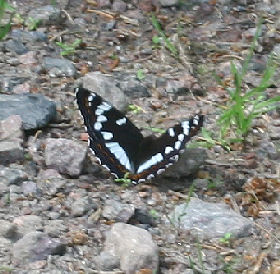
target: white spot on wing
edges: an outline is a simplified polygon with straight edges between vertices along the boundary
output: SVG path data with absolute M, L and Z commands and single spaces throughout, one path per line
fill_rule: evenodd
M 183 142 L 185 136 L 183 135 L 185 134 L 179 134 L 178 136 L 178 140 L 182 142 Z
M 147 176 L 147 180 L 154 178 L 154 175 L 152 174 L 150 174 Z
M 163 160 L 163 155 L 162 157 L 161 153 L 157 153 L 156 155 L 152 156 L 152 158 L 151 158 L 139 166 L 138 171 L 137 169 L 137 173 L 140 173 L 145 170 L 158 163 Z
M 94 128 L 96 131 L 100 131 L 101 127 L 102 129 L 102 124 L 100 122 L 97 122 L 94 124 Z
M 173 128 L 169 128 L 168 130 L 168 134 L 172 137 L 175 137 L 175 132 Z
M 157 172 L 158 175 L 162 174 L 165 170 L 166 169 L 159 169 Z
M 88 101 L 91 102 L 93 100 L 94 96 L 93 95 L 89 95 L 88 97 Z
M 99 109 L 104 111 L 102 112 L 110 110 L 112 108 L 111 105 L 110 105 L 106 102 L 102 102 L 102 104 L 98 106 L 98 110 Z
M 185 121 L 181 123 L 182 128 L 183 126 L 183 131 L 185 135 L 189 135 L 189 121 Z
M 105 146 L 109 149 L 116 146 L 118 146 L 120 145 L 116 142 L 107 142 L 109 143 L 105 143 Z
M 95 112 L 96 115 L 98 116 L 103 114 L 104 110 L 97 108 Z
M 176 141 L 175 144 L 175 149 L 178 150 L 180 149 L 181 145 L 181 141 Z
M 174 150 L 172 147 L 168 146 L 165 148 L 165 154 L 168 154 Z
M 193 124 L 196 125 L 198 125 L 199 117 L 197 114 L 196 116 L 194 116 L 193 120 Z
M 116 119 L 116 124 L 121 125 L 125 124 L 126 122 L 126 118 L 125 117 L 117 120 Z
M 101 132 L 102 135 L 105 140 L 111 140 L 113 138 L 113 134 L 109 132 Z
M 161 153 L 158 153 L 154 156 L 156 161 L 159 162 L 163 160 L 163 157 Z
M 120 143 L 114 142 L 107 142 L 109 143 L 105 143 L 105 145 L 110 151 L 119 161 L 122 165 L 126 167 L 127 170 L 132 171 L 131 165 L 128 157 L 126 153 L 123 148 L 118 144 Z
M 103 115 L 99 115 L 97 118 L 97 122 L 98 122 L 102 123 L 107 121 L 107 120 L 106 116 Z

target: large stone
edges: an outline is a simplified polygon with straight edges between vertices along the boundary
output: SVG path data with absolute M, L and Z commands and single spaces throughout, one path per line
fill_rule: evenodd
M 136 273 L 139 269 L 149 269 L 157 274 L 158 264 L 158 249 L 156 245 L 153 241 L 151 235 L 146 230 L 130 225 L 122 223 L 117 223 L 112 226 L 111 230 L 107 233 L 106 238 L 104 251 L 109 253 L 120 258 L 120 269 L 124 271 L 125 273 L 130 274 Z
M 22 133 L 22 121 L 19 115 L 12 115 L 7 118 L 7 119 L 0 121 L 0 164 L 7 164 L 15 162 L 19 160 L 23 160 L 24 156 L 23 152 L 22 141 L 23 134 Z
M 127 109 L 128 103 L 125 95 L 121 88 L 119 86 L 119 81 L 118 81 L 113 77 L 109 75 L 102 74 L 98 72 L 91 72 L 82 78 L 83 87 L 90 90 L 95 92 L 105 99 L 106 100 L 113 104 L 115 107 L 121 111 L 125 111 Z
M 0 182 L 6 184 L 4 185 L 9 185 L 13 184 L 18 185 L 27 180 L 28 179 L 28 175 L 23 171 L 19 169 L 15 168 L 11 168 L 0 166 Z
M 39 128 L 46 126 L 49 122 L 55 118 L 56 114 L 56 104 L 52 101 L 48 100 L 45 96 L 37 94 L 12 95 L 11 95 L 0 94 L 0 110 L 1 108 L 0 116 L 0 120 L 6 119 L 8 117 L 12 115 L 19 115 L 23 122 L 23 129 L 27 130 Z
M 62 138 L 55 139 L 53 138 L 49 138 L 46 140 L 45 157 L 46 167 L 57 169 L 61 174 L 67 174 L 71 176 L 77 176 L 81 173 L 83 165 L 86 155 L 87 151 L 87 147 L 84 146 L 74 141 Z
M 163 175 L 164 177 L 179 178 L 186 177 L 197 172 L 200 166 L 204 164 L 204 163 L 207 158 L 207 154 L 205 149 L 197 148 L 188 148 L 190 149 L 186 149 L 179 159 L 174 165 L 167 169 L 165 173 Z
M 22 238 L 14 244 L 12 251 L 13 256 L 12 260 L 15 265 L 19 265 L 23 266 L 31 262 L 42 260 L 46 260 L 49 255 L 63 255 L 65 252 L 65 245 L 61 243 L 59 239 L 55 239 L 48 237 L 48 235 L 42 232 L 32 232 L 27 234 Z
M 252 232 L 253 226 L 253 222 L 240 215 L 231 209 L 230 209 L 228 205 L 220 203 L 213 203 L 205 202 L 201 200 L 196 198 L 192 198 L 188 203 L 181 204 L 177 206 L 174 211 L 170 214 L 169 219 L 172 224 L 181 229 L 188 230 L 193 234 L 202 236 L 208 238 L 218 238 L 222 237 L 227 233 L 231 233 L 232 236 L 237 237 L 243 237 L 247 236 Z
M 33 18 L 29 20 L 37 20 L 39 25 L 50 25 L 61 24 L 64 20 L 63 16 L 62 18 L 62 13 L 60 9 L 55 6 L 57 5 L 45 5 L 47 6 L 43 6 L 33 9 L 31 9 L 29 13 L 27 18 Z
M 64 59 L 57 58 L 45 57 L 43 63 L 43 67 L 47 70 L 49 75 L 52 77 L 71 77 L 75 75 L 76 74 L 76 70 L 72 62 L 68 60 Z

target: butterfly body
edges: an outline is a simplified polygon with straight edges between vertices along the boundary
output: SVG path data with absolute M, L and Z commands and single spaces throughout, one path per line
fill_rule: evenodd
M 160 174 L 170 165 L 177 161 L 179 153 L 183 152 L 185 148 L 185 144 L 195 135 L 202 126 L 203 122 L 203 115 L 196 115 L 187 121 L 182 122 L 169 129 L 159 137 L 152 136 L 144 137 L 138 128 L 126 117 L 119 111 L 97 94 L 81 87 L 76 89 L 76 94 L 77 102 L 85 124 L 89 137 L 89 146 L 91 150 L 99 160 L 101 165 L 108 169 L 116 178 L 122 178 L 126 177 L 137 183 L 150 179 Z

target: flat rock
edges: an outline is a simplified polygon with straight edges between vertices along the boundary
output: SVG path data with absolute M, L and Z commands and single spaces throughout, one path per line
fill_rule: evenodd
M 7 164 L 15 162 L 19 160 L 23 160 L 24 157 L 22 143 L 23 141 L 22 136 L 23 138 L 22 127 L 22 121 L 19 115 L 12 115 L 7 118 L 7 119 L 0 121 L 0 164 Z
M 42 217 L 40 217 L 36 215 L 24 215 L 22 216 L 21 216 L 14 218 L 13 223 L 17 226 L 19 234 L 23 235 L 27 234 L 33 231 L 43 230 L 43 224 Z
M 8 167 L 0 166 L 0 182 L 6 185 L 10 185 L 13 184 L 18 185 L 27 180 L 28 179 L 28 175 L 23 171 L 17 168 L 12 168 Z
M 10 40 L 5 43 L 5 47 L 6 51 L 13 52 L 20 55 L 23 54 L 27 53 L 28 51 L 28 49 L 24 46 L 22 42 L 18 40 Z
M 31 79 L 29 77 L 19 76 L 13 75 L 15 74 L 10 75 L 4 74 L 6 75 L 0 75 L 0 88 L 5 91 L 8 92 L 12 91 L 16 86 L 26 83 L 26 82 Z
M 37 94 L 12 95 L 0 94 L 0 110 L 1 108 L 0 116 L 0 120 L 6 119 L 8 117 L 12 115 L 18 115 L 21 117 L 23 124 L 23 129 L 27 130 L 39 128 L 46 126 L 49 122 L 55 118 L 56 114 L 56 106 L 55 102 L 48 100 L 45 96 Z
M 21 161 L 24 159 L 24 155 L 23 150 L 21 143 L 23 143 L 19 140 L 15 140 L 13 141 L 0 141 L 0 164 L 2 164 L 6 165 L 10 163 L 13 163 L 17 161 Z
M 252 231 L 253 227 L 253 222 L 242 216 L 233 211 L 228 205 L 220 203 L 213 203 L 205 202 L 201 200 L 196 198 L 192 198 L 189 203 L 179 204 L 181 205 L 176 206 L 174 211 L 170 214 L 169 218 L 172 223 L 177 227 L 181 229 L 188 230 L 195 235 L 199 235 L 203 236 L 207 238 L 218 238 L 223 237 L 227 233 L 231 233 L 235 237 L 244 237 L 250 235 Z
M 198 170 L 200 166 L 204 164 L 204 163 L 207 158 L 207 154 L 205 149 L 197 148 L 188 148 L 190 149 L 186 149 L 184 153 L 180 155 L 180 157 L 178 161 L 173 166 L 169 167 L 163 175 L 164 177 L 177 178 L 187 177 L 188 176 L 195 173 Z
M 8 238 L 10 239 L 14 239 L 16 237 L 17 233 L 17 226 L 14 224 L 8 221 L 4 220 L 0 220 L 0 237 Z
M 68 60 L 64 59 L 57 58 L 45 57 L 43 61 L 43 68 L 45 68 L 50 76 L 53 77 L 72 77 L 76 74 L 76 70 L 72 62 Z
M 23 237 L 14 244 L 12 251 L 12 260 L 15 265 L 21 265 L 23 266 L 28 263 L 37 261 L 42 260 L 46 260 L 49 255 L 63 255 L 65 252 L 65 245 L 61 243 L 59 239 L 50 238 L 48 235 L 42 232 L 30 232 Z
M 150 94 L 147 88 L 136 76 L 129 74 L 120 74 L 116 80 L 118 83 L 118 85 L 125 95 L 129 96 L 131 98 L 146 97 L 150 97 Z
M 15 29 L 11 31 L 10 36 L 15 40 L 19 40 L 25 42 L 46 42 L 47 40 L 47 36 L 45 33 L 38 31 L 27 31 L 19 29 Z
M 111 230 L 107 232 L 104 251 L 116 256 L 120 259 L 120 269 L 128 274 L 132 274 L 136 272 L 141 269 L 148 269 L 157 273 L 158 265 L 158 249 L 156 245 L 153 241 L 151 235 L 146 230 L 130 225 L 122 223 L 117 223 L 111 226 Z
M 45 163 L 48 168 L 53 168 L 57 170 L 63 174 L 67 174 L 71 176 L 77 176 L 81 173 L 83 165 L 86 155 L 87 151 L 87 147 L 84 146 L 74 141 L 62 138 L 55 139 L 53 138 L 49 138 L 46 140 L 45 157 Z
M 113 271 L 114 269 L 118 269 L 120 266 L 120 261 L 118 257 L 114 255 L 109 252 L 103 251 L 105 252 L 101 252 L 100 255 L 95 257 L 94 260 L 99 270 L 104 271 Z
M 118 110 L 123 111 L 123 112 L 127 110 L 128 103 L 125 95 L 121 88 L 119 86 L 119 81 L 113 77 L 109 75 L 102 74 L 99 72 L 91 72 L 82 78 L 83 87 L 90 90 L 95 92 L 114 105 Z
M 38 24 L 42 25 L 43 26 L 50 25 L 61 24 L 64 20 L 63 16 L 62 18 L 62 13 L 60 9 L 55 6 L 57 5 L 45 5 L 47 6 L 43 6 L 33 9 L 32 8 L 28 14 L 27 18 L 31 18 L 34 20 L 38 20 Z
M 102 214 L 102 216 L 109 220 L 114 220 L 118 222 L 122 222 L 126 223 L 133 215 L 135 210 L 134 205 L 130 204 L 122 204 L 121 202 L 113 200 L 106 200 L 104 208 Z

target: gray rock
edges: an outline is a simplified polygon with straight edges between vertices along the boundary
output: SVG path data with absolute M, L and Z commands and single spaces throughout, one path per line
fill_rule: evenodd
M 0 74 L 0 88 L 7 92 L 9 92 L 15 87 L 19 85 L 24 83 L 30 79 L 27 77 L 19 77 L 12 75 L 5 75 L 1 76 Z
M 24 215 L 22 216 L 21 216 L 14 218 L 13 222 L 16 226 L 17 224 L 18 231 L 21 235 L 25 235 L 31 232 L 35 231 L 39 231 L 43 230 L 43 222 L 42 217 L 40 217 L 36 215 Z
M 0 197 L 6 196 L 7 197 L 6 195 L 9 193 L 9 186 L 1 181 L 1 175 L 0 178 Z M 1 170 L 1 165 L 0 168 Z
M 36 194 L 38 190 L 37 189 L 37 184 L 32 181 L 27 181 L 23 182 L 22 186 L 22 190 L 24 195 Z
M 46 180 L 40 179 L 39 182 L 37 178 L 37 183 L 38 191 L 44 195 L 52 196 L 59 192 L 60 192 L 65 189 L 65 184 L 68 182 L 64 179 L 56 178 L 52 178 L 48 179 L 44 179 Z
M 46 42 L 47 40 L 47 36 L 45 33 L 38 31 L 27 31 L 19 29 L 16 29 L 11 31 L 10 36 L 15 40 L 19 40 L 23 42 Z
M 124 1 L 120 0 L 115 0 L 113 3 L 112 8 L 114 11 L 123 12 L 125 12 L 127 7 L 126 8 L 126 3 Z
M 10 168 L 2 166 L 0 166 L 0 182 L 4 183 L 5 185 L 9 185 L 14 184 L 18 185 L 24 181 L 25 181 L 28 179 L 28 175 L 23 171 L 19 169 L 14 168 Z
M 160 4 L 164 7 L 176 6 L 177 5 L 180 3 L 180 0 L 159 0 Z
M 7 118 L 7 119 L 0 121 L 0 164 L 7 164 L 15 162 L 19 160 L 23 160 L 23 151 L 22 142 L 23 142 L 22 138 L 23 136 L 21 128 L 22 128 L 22 121 L 19 115 L 12 115 Z
M 6 273 L 4 271 L 4 266 L 6 266 L 10 261 L 10 251 L 12 244 L 11 240 L 6 238 L 4 238 L 0 236 L 0 254 L 1 254 L 0 258 L 0 262 L 1 268 L 0 268 L 2 273 Z M 7 269 L 9 269 L 8 266 Z
M 17 161 L 22 161 L 24 158 L 23 149 L 21 143 L 23 142 L 20 140 L 16 140 L 12 141 L 0 141 L 0 164 L 2 164 L 6 165 L 10 163 L 13 163 Z
M 40 7 L 39 7 L 31 10 L 28 14 L 28 18 L 32 18 L 32 20 L 40 20 L 38 24 L 43 26 L 48 25 L 52 25 L 61 24 L 64 20 L 60 9 L 53 5 L 48 5 Z
M 38 63 L 37 56 L 37 52 L 33 51 L 29 51 L 29 52 L 20 56 L 19 57 L 18 59 L 21 64 L 28 65 L 29 67 L 29 65 L 33 66 L 33 65 Z M 13 93 L 19 94 L 23 94 L 24 93 L 24 89 L 28 90 L 29 86 L 28 82 L 17 86 L 13 89 Z
M 55 237 L 57 238 L 61 236 L 61 234 L 67 230 L 67 228 L 64 222 L 64 220 L 49 220 L 48 225 L 47 223 L 44 227 L 44 231 L 51 237 Z
M 271 140 L 280 140 L 280 127 L 272 127 L 271 125 L 270 129 L 271 131 L 270 136 Z
M 24 54 L 28 52 L 28 49 L 24 46 L 22 42 L 18 40 L 10 40 L 5 43 L 5 50 L 11 52 L 13 52 L 20 55 L 20 54 Z
M 120 267 L 120 259 L 119 257 L 114 255 L 109 252 L 104 251 L 106 252 L 101 252 L 99 256 L 97 256 L 94 258 L 94 262 L 95 262 L 99 271 L 112 271 L 115 269 L 119 269 Z
M 102 22 L 100 26 L 102 32 L 103 31 L 111 31 L 115 28 L 116 22 L 115 20 L 109 20 L 111 21 L 106 21 Z
M 125 273 L 130 274 L 136 273 L 138 269 L 139 270 L 144 268 L 153 270 L 157 274 L 158 264 L 158 249 L 156 245 L 153 241 L 151 236 L 146 230 L 130 225 L 121 223 L 117 223 L 111 226 L 111 230 L 107 232 L 106 237 L 104 251 L 109 253 L 120 258 L 120 269 L 124 271 Z
M 91 72 L 82 78 L 83 87 L 95 92 L 111 103 L 118 109 L 121 111 L 125 111 L 127 109 L 128 103 L 126 97 L 123 92 L 119 87 L 119 83 L 116 79 L 111 76 L 102 74 L 98 72 Z
M 265 140 L 261 142 L 259 147 L 256 151 L 257 154 L 260 159 L 261 160 L 262 160 L 266 157 L 267 157 L 274 160 L 279 159 L 280 159 L 280 153 L 277 149 L 274 143 L 273 142 L 269 142 Z
M 207 238 L 218 238 L 223 237 L 227 233 L 231 233 L 235 237 L 244 237 L 250 235 L 252 231 L 253 227 L 253 222 L 238 214 L 225 204 L 219 203 L 213 203 L 205 202 L 199 199 L 192 198 L 189 203 L 186 203 L 176 206 L 175 210 L 170 214 L 169 219 L 176 227 L 181 229 L 188 230 L 195 235 L 199 235 L 203 236 Z
M 85 197 L 83 197 L 76 200 L 72 203 L 71 210 L 73 216 L 75 217 L 79 217 L 84 215 L 89 209 L 88 199 Z
M 52 77 L 72 77 L 76 74 L 76 70 L 75 67 L 71 61 L 64 59 L 57 58 L 45 57 L 43 61 L 43 68 L 45 68 L 48 72 L 48 74 Z
M 65 245 L 61 243 L 59 239 L 55 239 L 51 238 L 46 234 L 41 232 L 32 232 L 27 234 L 21 239 L 14 244 L 12 250 L 12 256 L 13 256 L 12 260 L 15 265 L 20 265 L 22 266 L 31 262 L 42 260 L 46 260 L 49 255 L 63 255 L 65 252 Z
M 134 207 L 132 204 L 122 204 L 121 202 L 113 200 L 106 200 L 106 201 L 102 214 L 102 216 L 109 220 L 114 220 L 118 222 L 123 222 L 125 223 L 133 216 L 135 208 Z
M 46 167 L 57 169 L 61 174 L 67 174 L 73 176 L 78 176 L 81 172 L 86 155 L 87 151 L 87 147 L 84 146 L 74 141 L 62 138 L 57 139 L 49 138 L 46 140 L 45 157 Z
M 15 239 L 17 237 L 18 233 L 17 226 L 15 224 L 11 223 L 8 221 L 4 220 L 0 220 L 0 237 L 2 237 L 11 239 Z
M 13 95 L 0 94 L 0 110 L 1 108 L 0 117 L 0 121 L 12 115 L 19 115 L 23 122 L 23 129 L 27 130 L 39 128 L 46 126 L 49 122 L 55 118 L 56 114 L 56 106 L 54 102 L 48 100 L 45 96 L 37 94 Z
M 195 173 L 199 168 L 200 166 L 204 164 L 204 163 L 207 158 L 207 154 L 205 149 L 195 148 L 189 148 L 191 149 L 186 149 L 185 151 L 180 157 L 177 163 L 176 163 L 172 166 L 166 170 L 166 172 L 162 175 L 165 177 L 177 178 L 186 177 L 190 175 Z
M 142 82 L 138 80 L 136 76 L 129 74 L 123 74 L 118 77 L 120 79 L 116 80 L 119 82 L 118 84 L 120 88 L 125 94 L 131 98 L 145 97 L 149 97 L 151 95 L 150 94 L 147 88 Z

